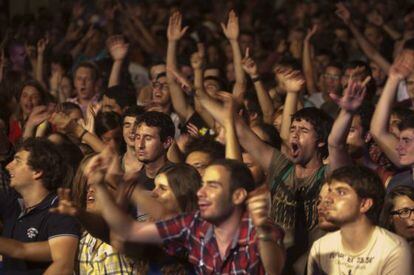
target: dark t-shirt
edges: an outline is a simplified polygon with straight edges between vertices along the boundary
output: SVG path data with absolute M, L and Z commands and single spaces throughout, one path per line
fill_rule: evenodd
M 50 212 L 50 208 L 57 206 L 58 198 L 55 193 L 50 193 L 39 205 L 27 213 L 23 212 L 23 201 L 15 190 L 8 192 L 0 192 L 0 214 L 3 225 L 2 237 L 9 238 L 26 243 L 35 242 L 47 241 L 53 238 L 63 236 L 72 236 L 79 239 L 80 233 L 80 225 L 75 218 Z M 52 262 L 34 262 L 4 257 L 3 263 L 5 274 L 42 274 Z
M 414 187 L 414 180 L 412 172 L 412 170 L 410 169 L 394 175 L 391 179 L 387 187 L 387 193 L 397 186 L 409 186 Z

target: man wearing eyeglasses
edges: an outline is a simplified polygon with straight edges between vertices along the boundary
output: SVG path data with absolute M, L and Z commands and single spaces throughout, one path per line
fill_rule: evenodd
M 328 180 L 329 191 L 326 200 L 325 219 L 338 226 L 339 230 L 328 234 L 316 241 L 312 246 L 308 261 L 308 274 L 327 274 L 334 275 L 345 274 L 349 275 L 368 274 L 413 274 L 410 249 L 405 240 L 399 236 L 383 228 L 377 226 L 379 214 L 382 207 L 385 191 L 380 179 L 372 170 L 362 166 L 345 166 L 334 171 Z

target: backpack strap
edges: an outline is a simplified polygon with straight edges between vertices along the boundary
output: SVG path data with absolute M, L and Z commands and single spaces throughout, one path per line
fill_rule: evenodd
M 275 191 L 277 187 L 281 182 L 286 180 L 288 176 L 292 171 L 294 167 L 294 164 L 292 163 L 288 163 L 281 171 L 273 180 L 270 185 L 270 187 L 271 195 L 273 196 Z

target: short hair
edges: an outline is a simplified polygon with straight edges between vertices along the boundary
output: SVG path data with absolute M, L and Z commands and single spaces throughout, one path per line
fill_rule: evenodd
M 221 159 L 225 157 L 225 146 L 220 143 L 216 141 L 204 138 L 200 138 L 194 140 L 187 145 L 186 152 L 186 159 L 191 153 L 196 152 L 202 152 L 208 154 L 212 160 Z
M 21 96 L 24 88 L 28 86 L 35 88 L 38 92 L 40 96 L 40 100 L 42 104 L 45 104 L 51 99 L 49 95 L 40 82 L 36 80 L 32 79 L 31 79 L 24 82 L 23 83 L 20 88 L 17 97 L 17 101 L 20 101 Z
M 122 121 L 124 121 L 125 117 L 134 117 L 136 118 L 144 113 L 145 111 L 144 107 L 136 105 L 131 105 L 133 106 L 130 106 L 123 112 L 122 117 Z
M 124 87 L 120 85 L 116 85 L 105 89 L 104 94 L 106 96 L 109 98 L 114 99 L 116 102 L 121 108 L 122 109 L 126 107 L 136 105 L 136 96 L 134 91 L 126 87 Z
M 82 112 L 82 111 L 79 105 L 72 102 L 63 102 L 62 104 L 61 102 L 62 112 L 65 113 L 67 116 L 71 111 L 75 110 L 79 110 L 78 111 Z
M 109 112 L 98 112 L 98 113 L 95 119 L 95 132 L 98 137 L 100 137 L 108 131 L 115 129 L 118 127 L 122 128 L 122 123 L 120 115 L 115 112 L 111 111 Z
M 410 186 L 400 185 L 402 186 L 397 186 L 392 189 L 386 196 L 384 202 L 384 203 L 380 217 L 380 225 L 385 228 L 392 231 L 395 231 L 395 229 L 391 219 L 391 211 L 393 210 L 394 206 L 394 202 L 395 198 L 403 196 L 407 196 L 409 198 L 414 201 L 414 187 Z
M 262 131 L 266 133 L 269 137 L 270 140 L 268 141 L 263 141 L 267 144 L 271 146 L 280 150 L 282 142 L 282 140 L 278 131 L 274 126 L 266 123 L 261 123 L 256 126 L 259 127 L 260 127 Z
M 67 164 L 65 160 L 58 150 L 57 146 L 50 141 L 45 138 L 29 138 L 23 142 L 17 151 L 28 151 L 29 155 L 27 163 L 33 170 L 37 171 L 42 172 L 42 182 L 44 187 L 50 191 L 55 191 L 58 187 L 63 186 L 63 184 L 68 175 L 67 174 Z
M 322 147 L 318 147 L 318 151 L 323 159 L 328 156 L 328 143 L 327 141 L 332 127 L 333 121 L 331 117 L 319 109 L 314 107 L 307 107 L 309 108 L 304 108 L 296 112 L 292 117 L 292 122 L 295 121 L 304 120 L 310 123 L 313 127 L 317 136 L 319 142 L 323 142 L 326 144 Z
M 402 131 L 408 129 L 414 129 L 414 114 L 410 114 L 402 119 L 398 127 L 399 127 L 399 130 Z
M 50 62 L 53 63 L 59 64 L 63 69 L 65 72 L 66 73 L 69 71 L 72 66 L 73 60 L 72 56 L 70 54 L 62 53 L 56 53 L 51 56 L 51 58 Z
M 252 191 L 257 187 L 251 172 L 247 166 L 242 162 L 237 160 L 229 159 L 219 159 L 213 161 L 208 167 L 215 165 L 224 167 L 230 174 L 230 193 L 233 193 L 236 189 L 241 188 L 245 189 L 248 193 Z
M 76 75 L 76 73 L 79 68 L 86 68 L 90 69 L 92 73 L 92 77 L 93 81 L 96 81 L 98 79 L 99 75 L 99 69 L 97 65 L 93 62 L 89 61 L 85 61 L 81 62 L 75 67 L 74 72 L 74 78 Z
M 180 208 L 180 212 L 191 212 L 196 210 L 198 206 L 197 192 L 201 186 L 201 177 L 197 170 L 193 167 L 184 163 L 180 163 L 176 164 L 167 165 L 160 169 L 157 174 L 164 174 L 167 178 L 169 186 L 174 194 Z
M 372 170 L 364 166 L 356 165 L 351 165 L 349 166 L 345 166 L 333 171 L 331 175 L 327 179 L 328 184 L 330 184 L 334 181 L 338 181 L 343 182 L 347 184 L 353 188 L 357 194 L 359 198 L 368 198 L 373 200 L 373 204 L 371 208 L 367 211 L 366 215 L 369 220 L 374 224 L 378 224 L 379 217 L 382 207 L 384 199 L 385 193 L 385 189 L 383 184 L 377 174 Z
M 138 126 L 143 123 L 150 127 L 156 127 L 159 129 L 159 133 L 160 139 L 163 143 L 165 141 L 169 138 L 167 137 L 174 138 L 175 134 L 175 127 L 170 116 L 164 113 L 159 112 L 155 111 L 149 111 L 151 112 L 146 112 L 142 115 L 138 117 L 136 122 L 136 126 Z

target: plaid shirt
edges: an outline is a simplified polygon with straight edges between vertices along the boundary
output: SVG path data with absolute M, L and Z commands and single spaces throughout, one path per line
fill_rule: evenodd
M 91 275 L 100 274 L 104 275 L 127 274 L 135 274 L 134 265 L 132 261 L 123 255 L 115 251 L 113 247 L 96 238 L 95 238 L 85 231 L 79 243 L 79 246 L 77 264 L 78 271 L 75 273 L 82 275 Z
M 241 220 L 238 233 L 235 237 L 230 247 L 227 251 L 225 257 L 221 258 L 217 242 L 214 234 L 213 225 L 201 218 L 199 212 L 181 215 L 169 220 L 157 222 L 156 225 L 159 233 L 163 241 L 164 248 L 169 255 L 188 255 L 188 260 L 194 267 L 197 274 L 265 274 L 264 268 L 261 262 L 256 237 L 256 231 L 251 220 L 246 210 Z M 281 240 L 283 237 L 283 231 L 279 228 L 273 225 L 273 234 Z

